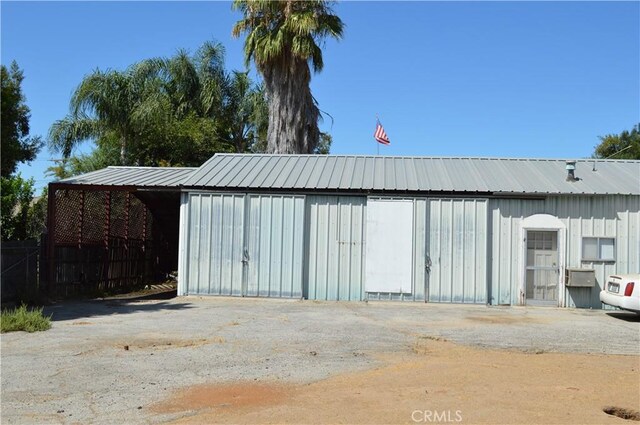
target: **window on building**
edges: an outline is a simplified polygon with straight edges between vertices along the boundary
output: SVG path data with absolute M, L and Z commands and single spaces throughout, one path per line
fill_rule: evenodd
M 583 237 L 582 244 L 582 261 L 615 261 L 615 239 L 606 237 Z

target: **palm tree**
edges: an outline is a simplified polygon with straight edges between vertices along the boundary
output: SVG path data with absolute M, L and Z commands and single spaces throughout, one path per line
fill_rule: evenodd
M 63 171 L 83 170 L 112 162 L 118 163 L 115 148 L 119 148 L 119 164 L 124 165 L 132 163 L 140 165 L 200 165 L 216 152 L 245 151 L 257 146 L 256 140 L 264 136 L 263 126 L 264 94 L 244 73 L 227 73 L 224 68 L 224 48 L 219 43 L 207 42 L 193 56 L 181 49 L 173 57 L 147 59 L 134 64 L 123 71 L 95 71 L 84 78 L 72 96 L 69 115 L 53 124 L 49 133 L 49 145 L 53 150 L 62 152 L 65 158 L 69 158 L 74 147 L 83 140 L 94 139 L 98 148 L 93 153 L 62 164 Z
M 224 47 L 218 43 L 205 43 L 192 58 L 184 51 L 180 51 L 170 59 L 148 61 L 150 67 L 156 66 L 164 86 L 163 90 L 172 106 L 176 119 L 185 119 L 190 112 L 202 119 L 213 121 L 218 141 L 239 153 L 244 152 L 253 146 L 257 137 L 258 122 L 255 118 L 255 112 L 264 102 L 264 94 L 254 84 L 246 73 L 235 71 L 228 73 L 224 70 Z
M 340 40 L 343 30 L 343 24 L 339 17 L 332 13 L 331 3 L 323 0 L 298 1 L 294 0 L 279 1 L 261 0 L 234 0 L 233 8 L 242 12 L 244 17 L 233 27 L 233 35 L 237 37 L 244 32 L 248 35 L 245 41 L 245 59 L 248 65 L 253 58 L 257 69 L 263 76 L 269 107 L 269 123 L 267 137 L 267 151 L 273 153 L 313 153 L 319 141 L 320 133 L 318 126 L 319 110 L 309 88 L 311 76 L 309 64 L 313 67 L 314 72 L 320 72 L 323 67 L 322 51 L 318 43 L 329 36 Z
M 138 70 L 135 66 L 123 72 L 111 70 L 105 71 L 96 70 L 84 78 L 72 96 L 70 103 L 71 109 L 71 114 L 63 119 L 55 122 L 49 132 L 50 145 L 54 150 L 62 151 L 65 156 L 69 155 L 71 151 L 79 142 L 92 138 L 98 138 L 108 133 L 116 135 L 120 144 L 120 157 L 121 165 L 127 165 L 127 151 L 130 145 L 136 141 L 136 130 L 139 126 L 139 118 L 148 116 L 140 106 L 149 106 L 141 102 L 145 79 L 139 75 Z
M 262 111 L 266 109 L 264 94 L 260 87 L 255 87 L 251 80 L 246 72 L 233 71 L 225 80 L 224 93 L 223 119 L 219 128 L 219 136 L 229 145 L 234 147 L 235 152 L 240 153 L 259 149 L 260 140 L 264 132 L 266 114 Z

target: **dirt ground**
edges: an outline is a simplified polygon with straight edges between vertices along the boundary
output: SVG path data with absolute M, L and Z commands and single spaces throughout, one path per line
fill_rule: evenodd
M 177 391 L 169 398 L 151 407 L 155 412 L 183 412 L 186 416 L 174 422 L 182 424 L 239 423 L 378 424 L 413 423 L 517 424 L 589 424 L 622 423 L 627 421 L 604 413 L 603 409 L 610 406 L 635 413 L 635 419 L 640 421 L 640 368 L 639 357 L 544 353 L 528 353 L 471 348 L 440 340 L 424 339 L 416 343 L 412 353 L 381 354 L 384 366 L 361 372 L 340 374 L 308 385 L 237 383 L 230 385 L 198 385 Z
M 53 327 L 47 332 L 2 334 L 0 422 L 6 424 L 306 423 L 493 423 L 497 424 L 596 423 L 636 423 L 604 413 L 607 406 L 632 416 L 640 410 L 640 317 L 629 313 L 547 308 L 501 308 L 472 305 L 432 305 L 413 303 L 348 303 L 189 297 L 184 298 L 65 303 L 49 307 L 44 313 L 53 315 Z

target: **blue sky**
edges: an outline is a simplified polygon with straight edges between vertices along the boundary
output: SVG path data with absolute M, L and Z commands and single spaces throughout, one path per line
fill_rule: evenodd
M 342 2 L 334 8 L 346 25 L 344 39 L 325 43 L 325 70 L 312 78 L 312 90 L 322 109 L 332 115 L 320 126 L 334 136 L 333 154 L 375 154 L 377 146 L 372 136 L 378 113 L 392 144 L 380 147 L 380 154 L 394 155 L 577 158 L 590 156 L 599 136 L 628 129 L 640 121 L 640 2 Z M 26 75 L 23 87 L 31 113 L 31 134 L 45 135 L 52 122 L 67 115 L 69 97 L 84 75 L 96 68 L 121 69 L 143 58 L 172 55 L 179 47 L 193 51 L 206 40 L 216 40 L 226 45 L 228 69 L 244 69 L 242 39 L 232 39 L 230 30 L 240 14 L 231 10 L 229 2 L 1 2 L 1 62 L 6 65 L 15 59 Z M 24 176 L 35 178 L 38 189 L 48 183 L 43 171 L 52 164 L 47 160 L 60 157 L 45 148 L 34 163 L 19 167 Z M 79 149 L 91 150 L 90 142 Z

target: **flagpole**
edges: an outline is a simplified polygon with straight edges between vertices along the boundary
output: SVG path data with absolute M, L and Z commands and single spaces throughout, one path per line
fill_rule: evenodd
M 377 151 L 377 156 L 379 156 L 380 155 L 379 150 L 380 144 L 376 139 Z M 377 113 L 376 114 L 376 126 L 379 121 L 379 117 Z

